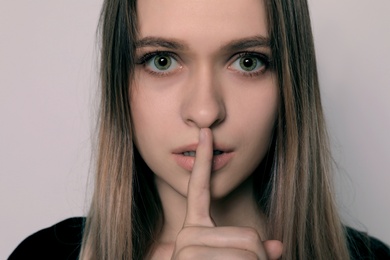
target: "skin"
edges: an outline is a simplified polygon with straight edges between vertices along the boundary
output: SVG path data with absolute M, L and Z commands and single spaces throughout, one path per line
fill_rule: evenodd
M 150 259 L 276 259 L 281 256 L 282 244 L 278 241 L 267 241 L 264 215 L 253 200 L 252 175 L 268 150 L 277 114 L 279 98 L 275 75 L 267 61 L 272 59 L 270 47 L 266 44 L 268 36 L 265 11 L 261 0 L 196 0 L 192 1 L 170 0 L 138 0 L 137 12 L 139 21 L 139 40 L 136 57 L 138 62 L 131 93 L 131 108 L 134 127 L 134 142 L 142 157 L 155 174 L 156 185 L 162 202 L 164 218 L 164 226 Z M 188 158 L 194 163 L 190 170 L 184 168 L 175 161 L 175 151 L 189 144 L 196 153 L 196 157 Z M 213 153 L 218 148 L 231 155 L 221 169 L 214 170 L 216 157 Z M 156 68 L 156 50 L 165 60 L 170 59 L 171 65 L 166 69 Z M 239 63 L 246 58 L 258 64 L 248 72 Z M 253 45 L 244 46 L 248 41 Z

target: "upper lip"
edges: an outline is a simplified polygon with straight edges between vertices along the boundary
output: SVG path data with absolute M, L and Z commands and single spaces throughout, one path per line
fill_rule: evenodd
M 177 154 L 182 154 L 185 152 L 196 151 L 198 145 L 196 142 L 195 144 L 191 144 L 182 146 L 177 148 L 172 151 L 172 153 Z M 216 150 L 221 151 L 225 153 L 231 152 L 233 150 L 228 148 L 220 144 L 213 144 L 213 148 L 214 152 Z

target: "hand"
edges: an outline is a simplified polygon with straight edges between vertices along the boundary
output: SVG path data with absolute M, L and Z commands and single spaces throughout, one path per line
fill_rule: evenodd
M 259 235 L 255 229 L 243 227 L 216 227 L 210 215 L 210 178 L 212 166 L 213 152 L 212 136 L 211 129 L 200 129 L 199 143 L 196 152 L 196 158 L 189 182 L 187 197 L 187 209 L 186 216 L 182 230 L 178 234 L 175 244 L 175 248 L 171 260 L 194 259 L 254 259 L 258 260 L 277 259 L 281 257 L 282 251 L 282 242 L 274 240 L 262 242 Z

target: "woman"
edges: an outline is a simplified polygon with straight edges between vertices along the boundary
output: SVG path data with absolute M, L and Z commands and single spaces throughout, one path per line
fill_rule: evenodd
M 376 240 L 342 226 L 333 201 L 330 174 L 330 158 L 319 92 L 314 49 L 306 1 L 219 0 L 215 1 L 144 0 L 140 1 L 105 1 L 102 16 L 102 41 L 101 74 L 102 94 L 95 190 L 90 212 L 84 224 L 84 219 L 71 219 L 29 238 L 10 256 L 15 258 L 39 240 L 51 241 L 57 252 L 56 257 L 72 255 L 81 259 L 217 259 L 252 259 L 339 259 L 390 256 L 389 249 Z M 56 240 L 49 239 L 55 232 Z

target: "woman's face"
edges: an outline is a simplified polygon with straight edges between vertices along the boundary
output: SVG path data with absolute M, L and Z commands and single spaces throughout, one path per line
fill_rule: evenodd
M 215 155 L 211 181 L 211 193 L 214 198 L 222 198 L 231 192 L 246 180 L 261 162 L 268 149 L 276 117 L 279 98 L 276 78 L 271 66 L 272 60 L 267 29 L 266 15 L 262 0 L 194 0 L 190 1 L 174 0 L 138 0 L 137 10 L 139 25 L 139 35 L 136 54 L 136 71 L 131 93 L 131 108 L 134 127 L 134 141 L 142 157 L 155 174 L 157 187 L 170 190 L 185 196 L 189 178 L 195 157 L 193 152 L 197 146 L 200 128 L 211 128 L 213 135 Z

